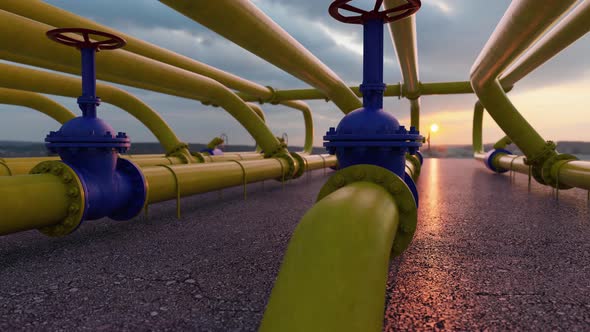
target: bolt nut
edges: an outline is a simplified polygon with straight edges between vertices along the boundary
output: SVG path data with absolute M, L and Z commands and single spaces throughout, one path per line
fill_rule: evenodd
M 80 209 L 80 207 L 76 204 L 71 204 L 68 209 L 71 215 L 72 214 L 77 213 Z
M 62 177 L 64 183 L 70 183 L 73 179 L 72 175 L 67 173 L 68 174 L 64 174 Z
M 358 182 L 358 180 L 362 180 L 366 175 L 364 171 L 359 169 L 360 170 L 358 170 L 354 173 L 354 177 Z
M 53 166 L 51 170 L 52 174 L 56 175 L 60 175 L 63 171 L 63 167 L 60 165 L 56 165 L 54 166 Z
M 79 191 L 78 188 L 70 188 L 68 191 L 68 196 L 73 197 L 77 197 L 79 195 Z
M 345 178 L 340 175 L 335 175 L 332 179 L 333 184 L 337 187 L 343 187 L 345 184 Z
M 392 194 L 396 195 L 401 193 L 402 191 L 402 187 L 397 183 L 391 183 L 389 186 L 389 190 Z

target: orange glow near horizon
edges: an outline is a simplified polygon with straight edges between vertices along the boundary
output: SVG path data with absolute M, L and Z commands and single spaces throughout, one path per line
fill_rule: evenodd
M 588 75 L 583 78 L 575 81 L 536 88 L 527 90 L 513 91 L 508 95 L 511 101 L 530 124 L 547 140 L 562 141 L 590 141 L 590 133 L 587 129 L 590 123 L 588 116 L 588 91 L 590 91 L 590 76 Z M 421 122 L 427 124 L 438 124 L 439 130 L 436 136 L 437 144 L 471 144 L 473 113 L 473 108 L 457 109 L 444 108 L 444 104 L 440 109 L 429 114 L 424 114 L 421 118 Z M 492 143 L 504 136 L 502 131 L 486 112 L 484 116 L 483 135 L 484 143 Z M 421 131 L 426 134 L 429 128 L 433 134 L 432 128 L 422 126 Z M 410 123 L 409 117 L 402 118 L 399 123 Z M 441 132 L 440 128 L 445 128 Z

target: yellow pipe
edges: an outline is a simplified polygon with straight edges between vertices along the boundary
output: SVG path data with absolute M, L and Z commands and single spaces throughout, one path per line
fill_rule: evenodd
M 17 0 L 2 0 L 0 3 L 0 9 L 52 26 L 59 27 L 82 27 L 90 29 L 108 32 L 124 38 L 127 42 L 125 50 L 199 74 L 212 78 L 229 88 L 244 92 L 250 95 L 265 99 L 272 97 L 272 90 L 268 88 L 216 68 L 150 43 L 144 41 L 88 19 L 79 16 L 67 11 L 38 0 L 29 0 L 25 1 Z
M 395 97 L 416 98 L 417 96 L 434 95 L 463 94 L 471 94 L 473 91 L 470 81 L 459 81 L 455 82 L 445 82 L 419 83 L 418 95 L 408 93 L 408 86 L 399 83 L 391 84 L 387 84 L 384 94 L 385 97 Z M 310 89 L 275 90 L 273 98 L 269 102 L 274 103 L 278 103 L 282 101 L 299 99 L 304 100 L 324 100 L 329 101 L 329 98 L 323 93 L 317 89 Z M 250 101 L 258 101 L 257 98 L 241 93 L 237 93 L 243 100 Z M 357 97 L 363 97 L 358 86 L 351 86 L 350 88 Z
M 498 78 L 510 64 L 539 38 L 546 29 L 564 13 L 575 4 L 576 0 L 553 0 L 541 2 L 534 0 L 513 1 L 475 62 L 471 70 L 471 80 L 474 91 L 491 116 L 520 149 L 539 167 L 549 157 L 556 155 L 543 139 L 518 111 L 505 94 Z
M 269 159 L 243 161 L 239 162 L 226 162 L 170 166 L 166 167 L 148 167 L 141 169 L 149 185 L 148 203 L 153 203 L 177 198 L 177 192 L 182 197 L 220 189 L 268 179 L 280 179 L 288 168 L 287 162 L 281 158 L 267 158 Z
M 247 102 L 247 105 L 251 107 L 262 120 L 262 121 L 266 123 L 266 118 L 264 112 L 261 107 L 257 104 L 251 102 Z M 259 145 L 256 145 L 255 152 L 259 153 L 263 150 L 262 149 Z
M 28 174 L 39 162 L 50 160 L 60 160 L 59 156 L 52 156 L 48 157 L 9 158 L 2 158 L 2 167 L 0 167 L 0 176 L 17 175 L 21 175 Z M 159 155 L 120 155 L 123 158 L 132 160 L 135 164 L 141 167 L 146 167 L 158 165 L 177 165 L 186 163 L 184 158 L 178 157 Z M 230 153 L 218 156 L 208 156 L 206 159 L 207 162 L 219 162 L 237 160 L 237 161 L 246 160 L 252 160 L 263 159 L 263 155 L 253 153 L 243 154 Z
M 114 50 L 107 52 L 102 52 L 97 58 L 97 78 L 118 83 L 198 100 L 208 100 L 220 106 L 229 112 L 254 138 L 264 149 L 266 156 L 271 156 L 284 150 L 278 140 L 266 126 L 244 102 L 228 88 L 210 78 L 189 72 L 185 70 L 121 50 Z M 45 32 L 54 27 L 37 22 L 0 10 L 0 43 L 4 46 L 0 50 L 0 57 L 7 60 L 75 74 L 80 74 L 79 53 L 76 49 L 63 46 L 51 41 L 45 37 Z M 18 42 L 13 41 L 15 34 L 19 36 Z
M 406 89 L 405 93 L 411 101 L 411 125 L 419 130 L 420 108 L 419 98 L 420 94 L 419 90 L 420 86 L 418 71 L 418 59 L 417 52 L 416 29 L 415 14 L 404 19 L 392 22 L 388 24 L 391 38 L 396 52 L 404 82 L 404 86 Z M 383 4 L 385 9 L 390 9 L 408 3 L 404 0 L 385 0 Z
M 126 50 L 191 72 L 209 77 L 232 89 L 240 91 L 254 97 L 256 101 L 270 102 L 274 94 L 273 89 L 258 84 L 187 57 L 149 43 L 110 28 L 38 0 L 23 1 L 17 0 L 6 0 L 0 2 L 0 8 L 13 13 L 51 26 L 62 27 L 82 27 L 111 33 L 122 37 L 127 41 Z M 299 105 L 286 105 L 303 111 Z
M 37 93 L 4 88 L 0 88 L 0 104 L 8 104 L 29 107 L 47 115 L 58 122 L 62 124 L 76 117 L 77 116 L 62 105 L 47 97 Z
M 1 213 L 0 224 L 0 235 L 57 224 L 68 216 L 68 191 L 66 186 L 59 177 L 52 174 L 39 174 L 37 175 L 7 176 L 0 177 L 0 209 Z
M 511 68 L 509 72 L 505 73 L 500 80 L 503 86 L 511 86 L 557 54 L 590 31 L 590 1 L 583 1 L 572 11 L 545 35 L 535 45 L 529 49 L 525 55 L 519 58 Z
M 286 101 L 280 102 L 280 104 L 286 106 L 300 110 L 302 113 L 304 118 L 305 132 L 305 138 L 303 150 L 302 152 L 306 154 L 311 154 L 313 149 L 313 141 L 314 133 L 312 115 L 310 107 L 304 102 L 297 100 L 292 100 L 290 101 Z
M 255 54 L 323 92 L 345 113 L 352 111 L 362 106 L 360 101 L 338 76 L 254 5 L 251 1 L 243 0 L 193 1 L 159 0 L 163 3 Z M 240 24 L 227 24 L 227 22 L 240 22 Z
M 50 72 L 33 69 L 2 63 L 0 63 L 0 86 L 21 90 L 31 91 L 77 98 L 81 93 L 81 80 L 77 78 Z M 121 89 L 102 83 L 97 83 L 97 94 L 101 97 L 102 101 L 112 104 L 124 110 L 137 119 L 148 128 L 164 148 L 167 153 L 173 153 L 179 149 L 182 150 L 185 144 L 180 141 L 176 135 L 164 120 L 160 117 L 158 113 L 133 95 Z
M 390 255 L 399 223 L 399 211 L 393 196 L 381 186 L 368 182 L 354 182 L 328 195 L 315 204 L 303 217 L 292 236 L 262 321 L 260 331 L 382 331 L 384 303 Z
M 333 167 L 337 166 L 337 159 L 335 155 L 324 154 L 320 155 L 312 155 L 302 154 L 302 157 L 305 159 L 306 163 L 305 167 L 305 171 L 310 171 L 329 167 Z

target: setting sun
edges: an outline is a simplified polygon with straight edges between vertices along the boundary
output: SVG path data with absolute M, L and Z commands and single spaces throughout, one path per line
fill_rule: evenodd
M 439 128 L 438 124 L 435 123 L 431 125 L 430 128 L 430 132 L 435 133 L 439 130 Z

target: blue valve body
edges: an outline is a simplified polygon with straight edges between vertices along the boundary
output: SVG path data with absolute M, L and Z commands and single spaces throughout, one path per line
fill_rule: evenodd
M 415 127 L 411 127 L 409 131 L 403 126 L 401 126 L 396 118 L 383 110 L 383 94 L 386 87 L 383 81 L 383 19 L 369 19 L 363 23 L 364 35 L 363 82 L 360 87 L 363 97 L 363 107 L 348 114 L 344 117 L 336 128 L 331 127 L 324 137 L 324 145 L 330 154 L 336 154 L 341 168 L 359 164 L 370 164 L 383 167 L 395 173 L 403 179 L 405 178 L 405 153 L 415 154 L 422 144 L 423 138 Z
M 101 100 L 96 96 L 95 48 L 82 48 L 82 96 L 78 98 L 78 103 L 83 115 L 69 121 L 62 126 L 59 131 L 49 133 L 45 140 L 49 150 L 59 155 L 62 160 L 76 172 L 84 187 L 86 202 L 85 213 L 82 220 L 91 220 L 107 217 L 117 220 L 125 220 L 136 216 L 142 209 L 146 200 L 147 192 L 145 180 L 139 168 L 128 160 L 120 158 L 118 154 L 126 152 L 130 146 L 130 141 L 126 134 L 121 132 L 114 136 L 114 129 L 104 121 L 96 117 L 96 109 Z

